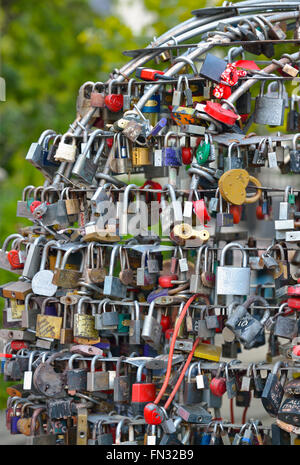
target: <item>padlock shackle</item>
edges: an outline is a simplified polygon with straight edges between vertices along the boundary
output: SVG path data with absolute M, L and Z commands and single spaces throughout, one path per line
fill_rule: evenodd
M 89 137 L 88 141 L 85 146 L 84 151 L 82 155 L 84 157 L 86 157 L 89 150 L 96 137 L 104 132 L 102 129 L 98 129 L 94 131 L 93 132 Z M 104 148 L 105 141 L 104 137 L 101 142 L 100 148 L 101 146 L 102 148 L 102 143 Z
M 41 314 L 44 315 L 45 313 L 46 305 L 51 302 L 60 304 L 60 308 L 61 306 L 60 301 L 54 296 L 52 297 L 48 297 L 43 300 L 41 307 Z
M 195 270 L 197 276 L 198 275 L 199 275 L 201 263 L 202 253 L 207 247 L 208 249 L 208 245 L 204 244 L 198 249 L 197 255 L 196 264 Z
M 292 144 L 293 150 L 297 151 L 295 150 L 297 150 L 296 146 L 297 140 L 300 136 L 300 133 L 296 133 L 293 137 Z
M 113 249 L 111 255 L 110 261 L 109 272 L 108 276 L 113 276 L 115 260 L 115 258 L 119 250 L 120 246 L 120 244 L 115 244 L 112 249 Z
M 140 187 L 135 184 L 130 184 L 125 188 L 123 198 L 123 213 L 126 214 L 127 214 L 129 200 L 129 196 L 130 190 L 134 189 L 132 188 L 140 189 L 138 188 Z
M 68 361 L 68 369 L 71 370 L 73 369 L 73 360 L 78 359 L 84 359 L 84 357 L 82 355 L 78 354 L 74 353 L 76 354 L 71 355 L 71 356 Z
M 225 258 L 226 252 L 230 249 L 235 247 L 241 250 L 243 255 L 243 260 L 242 264 L 243 268 L 246 268 L 247 266 L 247 254 L 245 248 L 240 244 L 236 242 L 233 242 L 229 243 L 222 249 L 220 261 L 220 267 L 224 267 L 225 265 Z
M 40 353 L 38 350 L 34 350 L 30 352 L 30 354 L 28 364 L 28 371 L 32 371 L 33 357 L 34 359 L 35 354 Z
M 46 266 L 47 257 L 49 252 L 49 250 L 53 245 L 57 245 L 57 241 L 55 240 L 49 240 L 45 245 L 43 249 L 41 260 L 40 268 L 39 271 L 41 271 L 45 270 Z
M 82 272 L 83 272 L 84 266 L 84 256 L 83 247 L 77 246 L 73 246 L 75 247 L 70 247 L 65 253 L 61 262 L 59 269 L 61 270 L 65 269 L 66 264 L 69 257 L 73 252 L 81 252 L 79 253 L 83 256 L 82 257 L 80 268 L 79 271 Z
M 191 362 L 190 368 L 189 366 L 187 381 L 189 384 L 191 381 L 191 376 L 193 368 L 197 365 L 198 365 L 198 362 L 193 362 L 192 364 Z
M 95 372 L 95 369 L 96 361 L 101 359 L 102 363 L 103 362 L 107 361 L 103 358 L 103 355 L 96 355 L 92 358 L 91 365 L 91 372 Z M 105 363 L 103 366 L 105 366 L 105 367 L 106 369 L 106 367 Z M 107 370 L 103 370 L 105 371 Z
M 288 202 L 288 197 L 289 193 L 292 193 L 292 186 L 286 186 L 284 194 L 284 202 Z M 294 136 L 293 141 L 295 137 L 296 136 Z M 300 137 L 300 134 L 299 135 Z
M 99 81 L 95 82 L 92 88 L 92 92 L 96 92 L 97 86 L 99 89 L 99 84 L 101 88 L 102 87 L 103 91 L 105 91 L 105 86 L 103 82 L 102 81 Z
M 178 63 L 183 62 L 189 65 L 191 68 L 195 76 L 199 75 L 198 74 L 198 73 L 195 63 L 189 58 L 185 56 L 179 56 L 173 60 L 173 64 L 174 64 Z
M 130 425 L 129 426 L 129 440 L 133 440 L 134 438 L 134 428 L 132 424 L 130 419 L 126 417 L 127 418 L 123 418 L 117 425 L 116 429 L 115 438 L 116 444 L 121 444 L 121 437 L 122 427 L 126 424 Z
M 24 239 L 24 238 L 21 234 L 15 233 L 14 234 L 10 234 L 4 241 L 2 247 L 2 252 L 6 252 L 8 245 L 13 239 Z
M 56 133 L 55 131 L 51 129 L 46 129 L 48 130 L 44 130 L 41 134 L 38 140 L 38 144 L 41 145 L 42 145 L 44 140 L 46 136 L 51 135 L 57 134 Z
M 81 314 L 82 310 L 82 305 L 86 302 L 92 302 L 93 299 L 87 296 L 85 296 L 81 297 L 78 301 L 77 306 L 77 313 L 80 314 Z
M 142 375 L 143 369 L 144 369 L 147 362 L 145 361 L 143 362 L 138 366 L 136 380 L 137 383 L 141 383 L 142 381 Z
M 244 61 L 245 57 L 245 53 L 242 47 L 231 47 L 228 51 L 227 55 L 228 63 L 233 63 L 233 59 L 240 55 Z M 238 51 L 238 54 L 237 52 L 233 58 L 233 55 L 235 51 Z

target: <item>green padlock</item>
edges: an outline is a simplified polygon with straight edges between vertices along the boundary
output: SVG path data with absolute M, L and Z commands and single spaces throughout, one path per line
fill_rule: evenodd
M 204 165 L 207 161 L 209 157 L 210 153 L 210 148 L 211 148 L 207 134 L 205 134 L 205 138 L 204 142 L 202 139 L 201 143 L 198 146 L 196 152 L 196 159 L 198 164 L 200 165 Z
M 128 313 L 119 313 L 118 316 L 119 321 L 118 324 L 117 332 L 120 333 L 128 333 L 129 331 L 129 323 L 131 319 L 131 315 Z M 127 323 L 128 321 L 128 325 Z

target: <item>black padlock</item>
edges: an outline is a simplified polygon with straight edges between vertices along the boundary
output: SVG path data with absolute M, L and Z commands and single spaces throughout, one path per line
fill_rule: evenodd
M 284 390 L 282 382 L 284 382 L 286 378 L 286 374 L 282 375 L 280 381 L 278 378 L 278 372 L 281 367 L 285 367 L 287 364 L 279 360 L 274 366 L 272 372 L 268 375 L 266 383 L 261 398 L 263 406 L 270 416 L 276 417 L 284 394 Z

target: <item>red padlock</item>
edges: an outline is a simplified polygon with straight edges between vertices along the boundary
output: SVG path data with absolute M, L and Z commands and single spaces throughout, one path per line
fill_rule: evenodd
M 167 315 L 162 315 L 161 318 L 160 324 L 162 327 L 162 332 L 164 333 L 170 328 L 171 324 L 171 320 L 169 316 Z
M 178 275 L 173 274 L 171 275 L 164 275 L 159 277 L 158 281 L 159 285 L 163 288 L 170 288 L 174 286 L 171 281 L 176 280 L 178 280 Z
M 25 341 L 17 340 L 13 340 L 10 345 L 12 351 L 16 351 L 16 352 L 22 349 L 28 348 L 29 346 Z
M 262 205 L 257 205 L 256 210 L 256 218 L 259 220 L 263 220 L 265 215 L 263 214 L 262 209 Z
M 36 208 L 40 205 L 41 205 L 42 202 L 37 200 L 36 200 L 32 202 L 30 206 L 30 210 L 32 214 Z
M 174 329 L 172 328 L 170 328 L 166 330 L 165 334 L 165 338 L 168 340 L 170 340 L 172 338 L 174 331 Z
M 205 203 L 203 199 L 200 199 L 192 202 L 193 204 L 194 211 L 196 215 L 199 219 L 202 224 L 206 224 L 205 223 L 210 221 L 211 219 L 211 217 L 209 216 L 207 208 Z
M 230 205 L 230 212 L 233 216 L 233 222 L 234 224 L 238 224 L 240 221 L 242 213 L 242 205 Z
M 234 125 L 239 116 L 235 113 L 233 111 L 223 108 L 221 104 L 220 103 L 208 101 L 204 109 L 207 114 L 215 119 L 228 125 Z
M 110 94 L 106 96 L 105 97 L 105 104 L 108 109 L 113 112 L 119 112 L 123 107 L 123 95 L 121 94 Z
M 289 286 L 288 287 L 288 292 L 287 292 L 290 297 L 290 295 L 293 296 L 299 296 L 300 298 L 300 285 L 298 284 L 299 285 Z
M 225 363 L 221 363 L 218 369 L 215 377 L 211 380 L 210 387 L 211 392 L 216 396 L 219 397 L 223 396 L 223 395 L 226 391 L 226 379 L 225 377 L 221 377 L 221 371 L 224 369 Z
M 13 269 L 20 269 L 24 268 L 24 263 L 21 263 L 20 260 L 19 255 L 19 251 L 14 249 L 11 249 L 7 254 L 7 258 L 10 264 Z
M 142 382 L 142 373 L 145 363 L 144 363 L 139 366 L 137 373 L 137 382 L 132 385 L 132 403 L 133 411 L 135 415 L 142 415 L 145 407 L 147 403 L 155 401 L 156 395 L 156 387 L 154 383 L 149 383 Z
M 106 143 L 108 147 L 109 148 L 111 149 L 113 145 L 114 139 L 112 138 L 107 138 L 106 141 Z
M 288 298 L 287 303 L 288 303 L 288 307 L 289 307 L 296 310 L 300 310 L 300 298 Z

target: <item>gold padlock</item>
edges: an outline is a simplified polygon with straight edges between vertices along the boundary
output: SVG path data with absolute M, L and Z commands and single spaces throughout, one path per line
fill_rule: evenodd
M 151 165 L 152 161 L 150 159 L 150 152 L 148 147 L 133 147 L 132 154 L 132 165 L 135 166 Z

